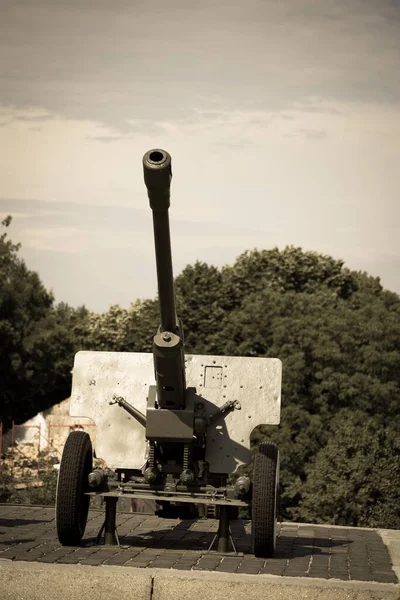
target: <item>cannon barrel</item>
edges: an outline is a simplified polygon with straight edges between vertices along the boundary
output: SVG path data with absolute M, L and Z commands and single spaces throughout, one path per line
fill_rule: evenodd
M 153 340 L 153 350 L 154 364 L 157 387 L 157 403 L 160 408 L 180 410 L 185 407 L 186 388 L 185 377 L 185 364 L 183 344 L 183 334 L 176 312 L 173 277 L 168 209 L 170 205 L 170 185 L 172 177 L 171 164 L 171 157 L 165 150 L 154 149 L 147 152 L 143 158 L 144 179 L 153 215 L 153 221 L 158 287 L 160 311 L 160 328 Z
M 164 150 L 155 149 L 147 152 L 143 158 L 144 178 L 153 215 L 153 221 L 156 261 L 161 323 L 161 331 L 169 331 L 175 333 L 177 326 L 177 319 L 174 293 L 169 220 L 168 211 L 170 204 L 170 183 L 172 178 L 171 163 L 171 156 Z

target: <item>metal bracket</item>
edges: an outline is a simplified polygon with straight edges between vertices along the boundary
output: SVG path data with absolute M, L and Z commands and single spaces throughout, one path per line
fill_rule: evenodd
M 216 553 L 221 554 L 230 554 L 228 551 L 229 542 L 230 540 L 233 550 L 236 555 L 239 555 L 236 548 L 231 532 L 230 527 L 230 516 L 229 507 L 225 505 L 220 506 L 220 511 L 219 526 L 218 531 L 215 535 L 207 551 L 208 553 L 212 552 L 213 545 L 217 542 L 217 548 Z
M 112 400 L 108 402 L 110 406 L 111 405 L 117 404 L 124 409 L 130 414 L 142 425 L 146 428 L 146 416 L 129 403 L 122 397 L 114 394 Z
M 237 400 L 231 400 L 226 402 L 220 407 L 218 411 L 213 414 L 209 419 L 209 425 L 219 418 L 227 413 L 236 409 L 241 411 L 241 405 L 239 401 Z
M 95 545 L 100 545 L 103 532 L 104 530 L 104 545 L 116 546 L 120 546 L 120 544 L 116 526 L 116 506 L 119 498 L 113 497 L 106 497 L 105 500 L 106 505 L 105 518 L 104 522 L 99 531 L 96 537 Z

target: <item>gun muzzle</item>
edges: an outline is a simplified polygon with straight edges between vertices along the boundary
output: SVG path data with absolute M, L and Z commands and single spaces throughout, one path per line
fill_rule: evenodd
M 153 211 L 167 211 L 170 205 L 170 185 L 172 177 L 171 162 L 171 157 L 168 152 L 160 149 L 154 149 L 147 152 L 143 158 L 144 180 L 147 188 L 150 206 Z

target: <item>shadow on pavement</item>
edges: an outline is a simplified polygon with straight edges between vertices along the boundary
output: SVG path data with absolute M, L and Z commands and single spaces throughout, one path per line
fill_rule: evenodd
M 9 518 L 11 519 L 4 518 L 0 518 L 0 527 L 16 527 L 20 526 L 31 525 L 39 523 L 47 523 L 51 522 L 54 518 L 48 519 L 17 519 Z

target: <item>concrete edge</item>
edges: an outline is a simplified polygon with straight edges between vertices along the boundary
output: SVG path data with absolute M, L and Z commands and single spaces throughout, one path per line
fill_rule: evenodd
M 400 531 L 398 530 L 380 529 L 375 530 L 378 532 L 389 553 L 391 560 L 392 564 L 392 568 L 396 575 L 399 582 L 400 582 Z
M 124 569 L 123 574 L 118 566 L 101 569 L 94 567 L 82 565 L 52 564 L 18 561 L 12 561 L 1 559 L 0 564 L 1 598 L 5 600 L 83 600 L 97 600 L 102 597 L 108 600 L 151 600 L 153 595 L 153 583 L 154 579 L 151 574 L 142 569 Z
M 341 588 L 346 589 L 353 588 L 367 590 L 384 591 L 386 590 L 391 591 L 400 590 L 400 584 L 372 582 L 368 582 L 353 580 L 349 580 L 299 577 L 278 576 L 269 574 L 260 574 L 230 573 L 211 571 L 184 571 L 173 569 L 151 569 L 151 567 L 147 569 L 156 580 L 159 577 L 166 578 L 198 580 L 205 580 L 227 582 L 233 581 L 244 584 L 259 583 L 263 585 L 269 584 L 297 587 L 317 587 L 332 588 L 336 589 Z
M 258 574 L 230 573 L 210 571 L 191 570 L 187 571 L 172 569 L 127 567 L 112 565 L 102 565 L 96 566 L 75 564 L 27 562 L 0 558 L 0 572 L 4 569 L 32 575 L 36 572 L 60 573 L 81 574 L 102 577 L 106 574 L 121 576 L 118 580 L 120 581 L 132 578 L 153 581 L 161 580 L 200 581 L 242 584 L 246 586 L 250 584 L 257 584 L 263 587 L 269 584 L 273 585 L 297 588 L 301 587 L 308 588 L 314 588 L 358 590 L 381 592 L 400 592 L 400 584 L 333 579 L 279 576 L 267 574 Z

